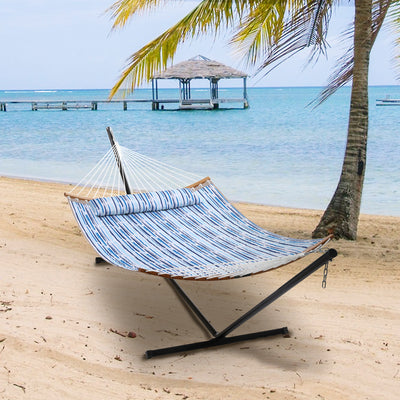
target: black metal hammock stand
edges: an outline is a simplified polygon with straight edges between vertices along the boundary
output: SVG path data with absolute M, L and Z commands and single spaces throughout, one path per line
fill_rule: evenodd
M 157 275 L 166 279 L 197 320 L 211 334 L 208 340 L 148 351 L 144 354 L 147 358 L 174 353 L 178 353 L 275 335 L 289 335 L 287 327 L 239 335 L 230 335 L 239 327 L 319 269 L 324 266 L 323 288 L 326 284 L 327 265 L 337 254 L 336 250 L 330 249 L 324 252 L 314 261 L 271 294 L 225 328 L 219 331 L 214 327 L 178 284 L 177 280 L 194 280 L 203 281 L 239 278 L 275 269 L 318 251 L 329 241 L 331 237 L 318 240 L 304 240 L 285 237 L 267 231 L 251 222 L 229 203 L 208 177 L 191 184 L 181 184 L 182 172 L 174 167 L 167 178 L 159 178 L 159 171 L 165 169 L 165 165 L 124 148 L 115 142 L 111 129 L 106 128 L 113 148 L 92 171 L 87 185 L 78 184 L 67 196 L 74 215 L 84 235 L 97 252 L 102 260 L 126 269 Z M 93 179 L 99 181 L 99 171 L 103 171 L 102 165 L 113 169 L 108 178 L 102 176 L 100 183 L 94 183 Z M 172 184 L 172 174 L 178 183 Z M 170 188 L 163 188 L 166 181 Z M 109 182 L 118 183 L 115 187 Z

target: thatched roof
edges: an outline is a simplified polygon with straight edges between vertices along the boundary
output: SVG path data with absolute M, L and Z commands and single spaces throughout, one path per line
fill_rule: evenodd
M 216 61 L 211 60 L 203 56 L 198 56 L 177 64 L 160 73 L 154 75 L 154 79 L 207 79 L 211 78 L 218 79 L 243 78 L 247 77 L 247 74 L 238 70 L 232 68 Z

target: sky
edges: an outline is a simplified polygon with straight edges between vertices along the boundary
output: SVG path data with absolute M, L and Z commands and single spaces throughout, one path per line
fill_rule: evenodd
M 0 0 L 0 90 L 49 89 L 92 89 L 111 88 L 117 80 L 129 56 L 188 13 L 200 1 L 171 1 L 154 13 L 142 15 L 133 19 L 125 28 L 112 31 L 111 15 L 104 12 L 112 5 L 113 0 Z M 306 66 L 307 51 L 286 62 L 265 77 L 261 74 L 254 76 L 254 72 L 244 64 L 241 57 L 228 44 L 228 35 L 222 35 L 216 41 L 211 37 L 201 38 L 179 47 L 174 62 L 183 61 L 200 54 L 249 73 L 248 86 L 322 86 L 326 83 L 336 59 L 345 50 L 339 34 L 352 20 L 354 11 L 352 7 L 344 6 L 337 9 L 333 16 L 328 40 L 331 46 L 326 60 L 323 56 L 317 64 Z M 398 85 L 393 58 L 393 37 L 388 30 L 383 30 L 378 38 L 371 55 L 370 78 L 370 85 Z

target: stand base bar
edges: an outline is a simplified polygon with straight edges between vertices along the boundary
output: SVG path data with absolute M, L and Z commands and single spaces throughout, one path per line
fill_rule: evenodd
M 209 340 L 182 345 L 164 348 L 153 350 L 147 350 L 144 356 L 148 359 L 154 357 L 168 354 L 184 352 L 199 349 L 223 345 L 238 342 L 255 339 L 263 337 L 273 336 L 281 334 L 285 336 L 289 334 L 287 326 L 285 327 L 276 329 L 240 335 L 229 337 L 213 338 Z

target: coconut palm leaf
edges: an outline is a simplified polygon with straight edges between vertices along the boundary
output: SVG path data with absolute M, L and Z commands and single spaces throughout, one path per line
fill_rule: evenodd
M 152 41 L 136 52 L 127 60 L 127 64 L 120 78 L 111 90 L 110 98 L 113 97 L 123 84 L 126 91 L 131 91 L 145 81 L 149 81 L 154 74 L 162 69 L 167 67 L 168 62 L 172 61 L 179 44 L 184 43 L 187 39 L 196 37 L 213 30 L 217 36 L 221 29 L 233 27 L 238 18 L 239 18 L 263 0 L 252 0 L 245 2 L 237 0 L 204 0 L 179 22 Z M 115 10 L 120 10 L 120 14 L 117 13 L 115 17 L 119 20 L 119 24 L 125 24 L 130 16 L 129 13 L 136 12 L 145 9 L 146 6 L 139 7 L 140 0 L 121 0 L 114 4 Z M 154 6 L 158 0 L 151 0 Z
M 232 41 L 246 57 L 248 64 L 252 65 L 256 64 L 261 60 L 262 62 L 258 72 L 262 71 L 266 74 L 299 51 L 312 46 L 311 60 L 320 54 L 325 52 L 327 46 L 326 39 L 332 8 L 332 0 L 311 0 L 307 2 L 299 1 L 277 1 L 269 0 L 253 9 L 251 13 L 243 20 L 239 29 Z
M 306 47 L 312 47 L 312 52 L 310 56 L 310 60 L 317 59 L 322 54 L 326 55 L 327 43 L 326 39 L 333 9 L 334 9 L 338 2 L 330 0 L 319 0 L 312 3 L 309 8 L 312 13 L 312 16 L 310 20 L 309 32 L 306 41 Z
M 330 77 L 327 85 L 313 103 L 313 104 L 318 105 L 322 103 L 339 89 L 351 81 L 353 74 L 353 44 L 350 47 L 342 57 L 338 59 L 335 70 Z M 373 45 L 382 26 L 389 9 L 392 3 L 392 0 L 379 0 L 373 2 L 372 9 L 372 35 L 371 39 Z M 354 25 L 343 34 L 343 39 L 348 41 L 350 39 L 354 36 Z
M 318 28 L 320 25 L 324 17 L 324 12 L 323 12 L 327 3 L 327 1 L 325 0 L 321 0 L 317 2 L 316 7 L 314 7 L 314 11 L 312 13 L 312 17 L 310 21 L 310 26 L 309 33 L 306 44 L 307 46 L 311 46 L 312 45 L 318 41 L 318 36 L 320 35 L 316 34 L 320 31 Z
M 392 1 L 391 7 L 388 12 L 388 25 L 393 32 L 393 36 L 395 39 L 393 43 L 394 57 L 397 61 L 394 65 L 397 73 L 397 78 L 400 79 L 400 63 L 398 62 L 400 59 L 400 1 Z
M 166 4 L 171 0 L 145 0 L 147 1 L 139 0 L 117 0 L 106 12 L 111 13 L 111 18 L 115 20 L 112 28 L 123 27 L 132 16 L 141 12 L 149 11 Z
M 264 57 L 265 52 L 278 40 L 281 35 L 287 4 L 287 0 L 276 1 L 272 0 L 262 2 L 249 13 L 243 20 L 238 31 L 232 39 L 232 43 L 238 46 L 240 50 L 247 53 L 247 57 L 249 64 L 256 64 L 260 57 Z

